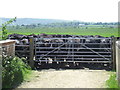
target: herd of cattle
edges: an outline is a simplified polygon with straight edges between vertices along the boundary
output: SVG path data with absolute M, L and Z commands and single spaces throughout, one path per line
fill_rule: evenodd
M 80 58 L 81 55 L 83 55 L 82 58 L 86 58 L 85 54 L 86 56 L 87 54 L 87 59 L 92 58 L 91 56 L 97 57 L 96 56 L 98 53 L 98 57 L 100 60 L 102 53 L 101 56 L 98 52 L 102 49 L 94 50 L 95 52 L 94 54 L 90 53 L 87 53 L 87 51 L 89 52 L 93 52 L 93 50 L 86 50 L 86 53 L 84 52 L 85 50 L 80 50 L 81 46 L 83 45 L 85 46 L 81 48 L 83 48 L 90 47 L 88 48 L 111 48 L 112 43 L 114 38 L 112 37 L 114 36 L 109 37 L 105 37 L 98 35 L 85 35 L 87 36 L 81 35 L 63 35 L 55 34 L 57 35 L 53 34 L 55 35 L 41 34 L 36 35 L 34 34 L 28 35 L 16 34 L 12 34 L 8 36 L 8 39 L 16 40 L 16 52 L 15 52 L 17 56 L 22 57 L 26 57 L 24 58 L 29 59 L 30 54 L 29 49 L 28 47 L 25 47 L 30 45 L 30 38 L 33 37 L 35 41 L 36 46 L 38 43 L 38 47 L 42 48 L 38 51 L 40 51 L 42 52 L 39 52 L 38 57 L 41 57 L 41 55 L 47 55 L 49 56 L 42 59 L 48 58 L 53 59 L 55 58 L 53 57 L 60 58 L 64 56 L 65 59 L 66 58 L 73 56 L 68 52 L 70 51 L 69 48 L 73 48 L 74 48 L 75 52 L 74 53 L 76 56 L 76 58 Z M 105 50 L 107 49 L 103 49 L 104 50 L 100 52 L 104 52 L 102 56 L 111 55 L 111 53 L 104 53 L 110 51 L 109 50 L 109 49 L 108 50 L 108 51 Z M 58 50 L 59 52 L 54 53 L 55 50 L 54 49 L 58 47 L 60 46 L 58 45 L 62 45 L 61 48 L 66 48 L 64 49 Z M 73 42 L 74 44 L 75 42 L 74 47 L 72 47 Z M 68 43 L 67 46 L 65 46 L 66 44 L 64 43 Z M 117 37 L 117 39 L 120 39 L 120 37 Z M 85 53 L 80 53 L 80 51 L 83 52 Z M 51 52 L 50 56 L 49 53 L 49 52 Z M 68 48 L 67 50 L 65 49 Z M 62 54 L 63 56 L 61 56 Z M 24 46 L 25 45 L 27 46 Z M 53 48 L 50 48 L 51 47 Z M 76 48 L 78 49 L 75 49 Z M 72 52 L 72 49 L 71 50 Z M 45 53 L 42 53 L 43 52 Z
M 58 43 L 73 42 L 80 43 L 78 42 L 83 43 L 109 43 L 112 41 L 108 40 L 113 36 L 109 37 L 104 37 L 99 35 L 92 36 L 94 35 L 81 36 L 83 35 L 57 35 L 59 34 L 53 35 L 41 34 L 37 35 L 33 34 L 29 35 L 15 34 L 10 34 L 8 37 L 8 39 L 11 39 L 16 40 L 16 44 L 21 45 L 23 44 L 28 45 L 30 41 L 29 40 L 30 37 L 34 37 L 36 41 L 40 42 L 39 41 L 39 38 L 43 38 L 43 40 L 41 39 L 42 42 L 47 43 L 55 43 L 53 42 Z M 67 40 L 65 39 L 58 39 L 61 38 L 69 38 Z M 117 37 L 117 39 L 120 39 L 120 37 Z M 55 39 L 49 39 L 51 38 L 57 38 Z M 71 39 L 74 38 L 74 41 Z M 101 38 L 102 39 L 97 39 L 97 38 Z M 109 38 L 107 40 L 106 38 Z M 45 38 L 47 39 L 44 39 Z M 82 39 L 83 38 L 85 39 Z

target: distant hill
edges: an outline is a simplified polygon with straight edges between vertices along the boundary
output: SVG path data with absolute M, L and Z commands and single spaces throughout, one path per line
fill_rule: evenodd
M 55 23 L 66 22 L 70 22 L 68 20 L 64 20 L 54 19 L 45 19 L 31 18 L 17 18 L 16 22 L 15 22 L 11 25 L 20 25 L 24 24 L 24 25 L 37 24 L 39 23 L 44 24 Z M 3 23 L 11 19 L 12 18 L 0 18 L 0 27 L 2 24 Z
M 89 25 L 116 25 L 119 23 L 115 22 L 107 22 L 109 23 L 103 22 L 95 22 L 97 23 L 93 22 L 85 22 L 74 20 L 73 21 L 67 20 L 53 19 L 47 19 L 33 18 L 17 18 L 16 22 L 14 22 L 10 25 L 20 25 L 24 24 L 25 25 L 36 24 L 40 23 L 41 24 L 49 24 L 54 23 L 54 26 L 56 22 L 56 25 L 60 25 L 61 27 L 61 25 L 66 26 L 74 26 Z M 2 23 L 4 23 L 12 18 L 0 18 L 0 25 L 1 27 Z

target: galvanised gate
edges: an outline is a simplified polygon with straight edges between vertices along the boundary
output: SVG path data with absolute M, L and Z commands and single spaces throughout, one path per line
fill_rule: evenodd
M 36 38 L 34 38 L 35 40 L 35 62 L 42 64 L 42 62 L 47 63 L 51 63 L 55 62 L 59 63 L 66 62 L 70 62 L 77 63 L 75 62 L 86 63 L 112 63 L 113 61 L 113 41 L 114 41 L 112 37 L 108 37 L 94 36 L 87 36 L 69 35 L 57 35 L 55 36 L 49 35 L 49 37 L 47 36 L 40 37 L 42 36 L 40 36 Z

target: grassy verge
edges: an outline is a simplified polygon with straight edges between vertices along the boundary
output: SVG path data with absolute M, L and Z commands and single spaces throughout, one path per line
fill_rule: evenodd
M 116 74 L 115 73 L 111 73 L 111 74 L 110 78 L 106 81 L 107 88 L 120 88 L 120 86 L 119 86 L 117 81 L 116 78 Z
M 2 73 L 2 87 L 5 88 L 15 88 L 25 80 L 29 79 L 30 76 L 32 72 L 31 68 L 25 63 L 24 63 L 23 59 L 21 59 L 17 57 L 8 57 L 4 59 L 3 58 L 2 64 L 3 68 Z

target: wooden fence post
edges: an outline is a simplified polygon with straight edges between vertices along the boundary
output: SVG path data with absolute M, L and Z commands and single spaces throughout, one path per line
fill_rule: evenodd
M 112 53 L 113 65 L 113 70 L 116 70 L 116 42 L 117 38 L 116 37 L 112 37 L 114 38 L 111 40 L 113 40 L 112 49 Z
M 2 90 L 2 45 L 0 43 L 0 90 Z
M 119 86 L 120 84 L 120 41 L 117 41 L 116 44 L 116 74 Z
M 34 59 L 33 61 L 34 55 L 34 38 L 32 37 L 30 37 L 30 50 L 29 48 L 30 52 L 29 64 L 33 70 L 34 67 Z

